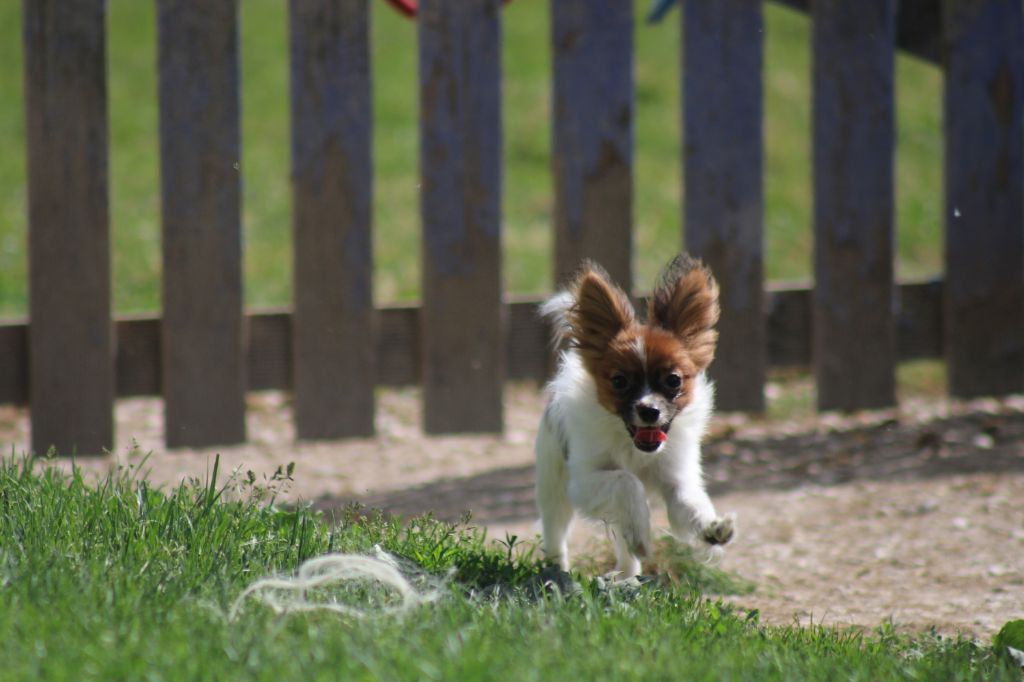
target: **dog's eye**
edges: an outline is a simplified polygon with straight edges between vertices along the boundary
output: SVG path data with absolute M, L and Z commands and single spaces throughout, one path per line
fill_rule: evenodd
M 665 376 L 664 382 L 667 388 L 674 390 L 676 390 L 680 388 L 682 384 L 682 378 L 677 374 L 673 373 Z
M 619 391 L 623 391 L 629 387 L 629 379 L 623 374 L 616 374 L 611 377 L 611 383 L 614 390 Z

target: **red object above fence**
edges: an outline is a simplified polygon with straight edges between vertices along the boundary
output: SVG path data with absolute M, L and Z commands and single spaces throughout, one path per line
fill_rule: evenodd
M 411 18 L 415 18 L 418 13 L 419 0 L 385 0 L 390 5 L 397 11 L 407 17 Z M 508 4 L 513 0 L 503 0 L 502 4 Z

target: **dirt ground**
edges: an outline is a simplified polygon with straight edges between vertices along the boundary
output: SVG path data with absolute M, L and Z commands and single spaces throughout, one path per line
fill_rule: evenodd
M 768 422 L 735 416 L 716 417 L 704 454 L 710 492 L 719 511 L 737 513 L 740 531 L 719 565 L 755 583 L 754 594 L 729 598 L 743 607 L 760 609 L 763 622 L 875 626 L 890 621 L 902 629 L 966 634 L 987 641 L 1007 619 L 1024 617 L 1024 397 L 998 401 L 905 403 L 900 410 Z M 535 538 L 537 529 L 533 498 L 532 439 L 544 403 L 535 385 L 520 385 L 509 388 L 504 436 L 423 437 L 417 391 L 385 391 L 380 398 L 377 438 L 338 442 L 295 442 L 287 396 L 275 392 L 250 397 L 247 445 L 203 450 L 167 451 L 162 445 L 163 418 L 159 399 L 124 399 L 116 408 L 118 448 L 111 456 L 77 460 L 80 466 L 100 474 L 113 466 L 140 466 L 154 482 L 170 486 L 188 477 L 206 478 L 215 454 L 221 454 L 221 470 L 269 478 L 277 467 L 295 462 L 294 479 L 286 493 L 288 499 L 312 501 L 325 511 L 356 501 L 405 515 L 428 511 L 455 520 L 466 510 L 495 537 Z M 28 414 L 22 409 L 0 406 L 0 444 L 6 453 L 26 451 L 28 438 Z M 605 552 L 604 529 L 593 523 L 577 523 L 572 543 L 583 552 Z M 655 514 L 660 529 L 666 527 L 663 513 Z

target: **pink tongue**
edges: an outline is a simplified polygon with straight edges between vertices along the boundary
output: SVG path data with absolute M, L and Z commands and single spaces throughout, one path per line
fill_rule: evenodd
M 667 434 L 659 428 L 637 428 L 634 440 L 636 443 L 651 444 L 655 444 L 663 442 L 667 440 Z

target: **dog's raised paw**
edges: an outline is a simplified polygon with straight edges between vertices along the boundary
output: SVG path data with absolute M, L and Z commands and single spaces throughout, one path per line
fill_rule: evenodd
M 727 543 L 734 537 L 735 531 L 735 517 L 731 515 L 717 518 L 707 525 L 703 533 L 703 540 L 710 545 L 723 545 Z

